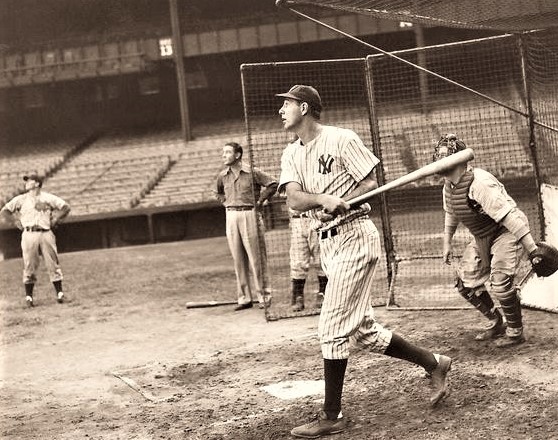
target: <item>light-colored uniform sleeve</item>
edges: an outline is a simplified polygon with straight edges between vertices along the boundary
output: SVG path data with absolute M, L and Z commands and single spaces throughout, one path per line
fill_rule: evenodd
M 469 197 L 478 203 L 481 207 L 483 212 L 499 223 L 510 211 L 516 207 L 516 203 L 513 200 L 507 193 L 504 187 L 496 178 L 486 171 L 480 170 L 475 170 L 475 176 L 473 181 L 469 190 Z
M 21 208 L 22 196 L 23 195 L 19 195 L 15 197 L 14 197 L 3 206 L 2 210 L 6 210 L 13 214 L 13 213 L 17 211 Z
M 445 196 L 445 192 L 446 191 L 442 190 L 442 195 L 443 209 L 445 213 L 444 222 L 444 233 L 453 236 L 456 231 L 459 224 L 459 221 L 455 215 L 451 212 L 448 209 Z
M 52 208 L 60 210 L 64 208 L 64 206 L 68 205 L 63 199 L 55 195 L 48 193 L 43 193 L 44 197 L 45 195 L 45 200 Z
M 362 181 L 377 165 L 380 161 L 364 144 L 358 135 L 350 130 L 346 130 L 349 134 L 347 137 L 347 141 L 343 146 L 340 151 L 343 162 L 350 175 L 358 182 Z
M 289 144 L 283 152 L 281 159 L 281 173 L 279 181 L 279 187 L 278 189 L 279 193 L 284 194 L 286 184 L 290 182 L 294 182 L 298 183 L 302 186 L 302 181 L 301 177 L 296 168 L 294 158 L 294 152 L 295 144 Z

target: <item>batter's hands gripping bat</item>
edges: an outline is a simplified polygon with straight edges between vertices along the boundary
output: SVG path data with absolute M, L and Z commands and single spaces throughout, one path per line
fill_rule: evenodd
M 202 308 L 219 306 L 226 305 L 230 305 L 237 304 L 237 301 L 222 301 L 210 300 L 208 301 L 190 301 L 186 303 L 186 308 Z
M 466 149 L 424 166 L 410 173 L 400 177 L 373 190 L 349 200 L 346 202 L 353 207 L 357 206 L 377 195 L 392 189 L 397 188 L 410 183 L 452 168 L 456 166 L 467 162 L 474 159 L 474 152 L 470 147 Z

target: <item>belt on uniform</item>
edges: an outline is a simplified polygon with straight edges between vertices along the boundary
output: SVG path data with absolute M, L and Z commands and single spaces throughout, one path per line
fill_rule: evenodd
M 294 214 L 290 214 L 290 218 L 308 218 L 308 213 L 306 212 L 302 212 L 304 213 Z
M 232 206 L 226 207 L 227 210 L 232 211 L 246 211 L 254 209 L 254 207 L 252 206 L 248 206 Z
M 45 229 L 38 226 L 26 226 L 28 227 L 24 227 L 25 232 L 26 231 L 37 232 L 45 232 L 49 231 L 49 229 Z
M 336 237 L 334 236 L 338 235 L 338 232 L 337 227 L 333 227 L 333 228 L 326 230 L 322 231 L 318 231 L 319 236 L 322 240 L 324 239 Z

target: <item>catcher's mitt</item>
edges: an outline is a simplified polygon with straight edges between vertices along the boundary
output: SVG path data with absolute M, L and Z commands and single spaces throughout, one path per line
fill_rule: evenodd
M 531 252 L 529 256 L 534 272 L 540 277 L 547 277 L 555 273 L 558 269 L 558 249 L 551 245 L 545 242 L 539 242 L 537 245 L 537 249 Z

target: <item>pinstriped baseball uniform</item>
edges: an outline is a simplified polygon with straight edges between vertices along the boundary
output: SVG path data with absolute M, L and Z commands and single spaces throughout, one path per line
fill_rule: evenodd
M 309 217 L 313 219 L 313 225 L 321 239 L 320 244 L 322 265 L 326 275 L 329 279 L 318 325 L 322 354 L 325 359 L 348 359 L 350 342 L 361 347 L 367 347 L 382 354 L 391 341 L 392 333 L 376 322 L 371 304 L 371 293 L 374 271 L 380 252 L 380 237 L 375 225 L 368 216 L 370 205 L 364 204 L 327 222 L 320 222 L 317 210 L 308 211 Z M 303 191 L 315 194 L 325 193 L 344 198 L 372 171 L 379 161 L 365 146 L 356 133 L 350 130 L 324 125 L 319 135 L 304 146 L 299 139 L 287 146 L 283 153 L 281 164 L 280 191 L 288 182 L 296 182 L 302 186 Z
M 310 268 L 313 268 L 318 276 L 326 276 L 321 266 L 319 239 L 316 233 L 311 226 L 312 220 L 304 213 L 299 213 L 296 211 L 289 209 L 289 219 L 291 232 L 289 253 L 290 261 L 290 275 L 292 279 L 306 280 Z

